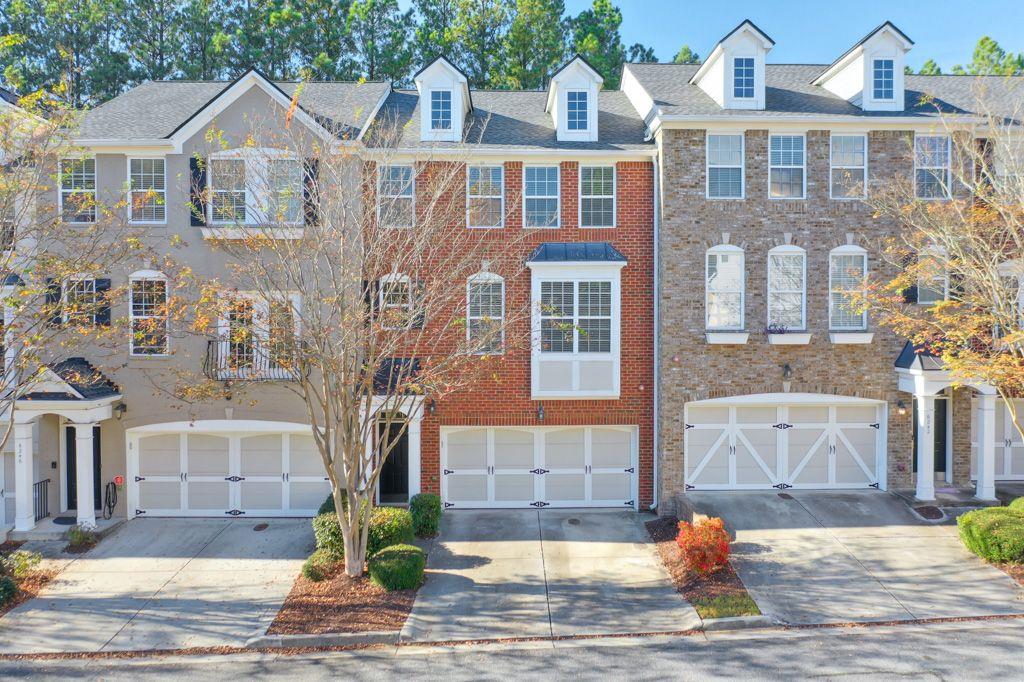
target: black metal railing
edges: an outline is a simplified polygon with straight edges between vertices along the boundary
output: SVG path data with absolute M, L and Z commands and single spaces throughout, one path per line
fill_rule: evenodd
M 286 381 L 295 380 L 298 375 L 296 370 L 288 360 L 287 350 L 270 343 L 260 340 L 249 341 L 241 343 L 225 339 L 209 340 L 204 365 L 204 375 L 214 380 L 222 381 L 233 380 L 256 381 Z
M 33 484 L 34 518 L 36 522 L 49 516 L 48 501 L 48 487 L 51 479 L 46 479 Z

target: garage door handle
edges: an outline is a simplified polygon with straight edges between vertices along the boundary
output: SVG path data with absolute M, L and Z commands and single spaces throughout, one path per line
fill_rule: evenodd
M 245 477 L 235 476 L 228 476 L 230 477 L 225 477 L 224 480 L 234 482 L 245 480 Z

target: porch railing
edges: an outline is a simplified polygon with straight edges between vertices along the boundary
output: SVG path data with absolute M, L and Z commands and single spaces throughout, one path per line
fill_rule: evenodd
M 48 490 L 50 479 L 47 479 L 37 482 L 33 485 L 34 519 L 37 522 L 49 516 L 48 501 L 49 497 Z
M 204 373 L 211 379 L 220 381 L 233 380 L 256 381 L 288 381 L 297 379 L 297 371 L 282 359 L 283 350 L 261 340 L 239 343 L 224 339 L 209 340 L 204 365 Z

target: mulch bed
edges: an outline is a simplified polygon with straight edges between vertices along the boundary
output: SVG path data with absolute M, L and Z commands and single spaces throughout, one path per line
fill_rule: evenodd
M 678 531 L 678 520 L 674 517 L 662 517 L 646 523 L 646 527 L 678 592 L 691 603 L 702 599 L 706 600 L 721 596 L 747 596 L 747 591 L 741 580 L 730 564 L 715 572 L 705 576 L 700 576 L 690 573 L 683 563 L 679 548 L 675 541 Z
M 938 507 L 931 505 L 924 505 L 922 506 L 914 507 L 915 511 L 922 517 L 929 520 L 938 520 L 943 519 L 944 513 Z
M 1006 573 L 1018 583 L 1022 587 L 1024 587 L 1024 564 L 1014 563 L 995 563 L 994 565 Z
M 325 580 L 316 583 L 300 575 L 269 629 L 267 634 L 314 634 L 383 631 L 397 631 L 401 629 L 411 611 L 417 590 L 388 591 L 372 583 L 366 575 L 354 579 L 344 575 L 343 564 L 339 563 Z
M 44 586 L 54 579 L 59 571 L 51 569 L 33 571 L 29 575 L 17 580 L 18 590 L 14 598 L 5 604 L 0 605 L 0 617 L 22 603 L 37 596 Z M 8 541 L 0 544 L 0 556 L 5 556 L 17 550 L 23 545 L 25 541 Z

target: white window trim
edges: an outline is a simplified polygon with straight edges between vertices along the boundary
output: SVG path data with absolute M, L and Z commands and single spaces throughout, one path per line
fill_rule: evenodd
M 755 55 L 748 55 L 739 54 L 733 55 L 731 65 L 732 71 L 731 75 L 732 91 L 732 99 L 745 102 L 754 101 L 757 95 L 757 61 Z M 740 59 L 748 59 L 752 60 L 753 78 L 754 82 L 752 86 L 752 94 L 749 96 L 742 96 L 736 95 L 736 61 Z
M 705 198 L 709 200 L 722 201 L 740 201 L 745 200 L 745 133 L 742 131 L 737 132 L 715 131 L 707 131 L 705 138 Z M 736 168 L 736 166 L 719 165 L 710 163 L 710 156 L 709 139 L 713 136 L 720 137 L 738 136 L 741 142 L 740 149 L 740 165 L 741 193 L 739 197 L 719 197 L 710 195 L 710 170 L 712 167 L 717 168 Z
M 807 148 L 806 133 L 775 132 L 769 134 L 768 145 L 768 199 L 776 201 L 797 201 L 806 199 L 807 181 Z M 771 191 L 773 165 L 771 161 L 771 139 L 774 137 L 800 137 L 803 141 L 803 151 L 802 156 L 803 162 L 801 166 L 789 165 L 782 165 L 778 166 L 779 169 L 790 168 L 802 168 L 802 192 L 800 196 L 796 197 L 773 197 Z
M 557 263 L 528 263 L 531 270 L 531 393 L 533 399 L 618 399 L 620 391 L 621 346 L 621 269 L 626 263 L 561 262 Z M 575 353 L 541 354 L 541 283 L 545 281 L 603 281 L 611 281 L 611 324 L 609 353 Z M 611 360 L 613 364 L 613 389 L 609 391 L 595 391 L 573 390 L 565 392 L 548 392 L 540 391 L 541 358 L 573 362 L 574 385 L 578 385 L 579 364 L 588 360 Z
M 560 164 L 529 164 L 523 166 L 522 175 L 522 225 L 523 229 L 538 230 L 559 229 L 561 225 L 561 183 L 562 181 Z M 555 168 L 557 177 L 557 194 L 553 197 L 550 195 L 544 195 L 528 196 L 526 190 L 527 185 L 526 174 L 527 168 Z M 543 226 L 527 225 L 527 216 L 526 203 L 528 198 L 547 199 L 556 198 L 556 223 L 551 226 Z
M 391 229 L 410 229 L 414 227 L 416 216 L 416 191 L 417 175 L 415 163 L 397 163 L 393 164 L 377 164 L 376 213 L 378 225 Z M 383 175 L 385 168 L 404 167 L 411 169 L 411 183 L 410 181 L 412 225 L 381 225 L 381 219 L 382 199 L 388 198 L 392 199 L 402 197 L 405 195 L 384 195 L 381 190 L 383 181 Z
M 259 195 L 257 188 L 251 184 L 251 177 L 260 177 L 260 175 L 250 168 L 256 164 L 270 160 L 288 160 L 295 161 L 302 165 L 302 159 L 291 151 L 277 148 L 244 148 L 221 151 L 210 155 L 206 174 L 209 197 L 207 212 L 207 224 L 214 227 L 239 226 L 243 228 L 268 224 L 279 225 L 287 228 L 301 226 L 305 223 L 301 205 L 297 221 L 276 221 L 269 223 L 250 219 L 250 213 L 255 217 Z M 244 164 L 245 180 L 244 184 L 245 210 L 245 221 L 225 220 L 214 220 L 213 195 L 217 191 L 214 183 L 213 160 L 241 160 Z M 300 185 L 300 198 L 303 190 Z M 262 177 L 267 178 L 265 170 Z M 268 188 L 259 188 L 265 191 Z
M 869 142 L 868 135 L 863 133 L 847 133 L 830 131 L 829 140 L 829 196 L 831 200 L 842 201 L 855 201 L 865 199 L 867 195 L 869 152 Z M 864 162 L 863 166 L 855 166 L 835 165 L 833 162 L 833 142 L 836 137 L 862 137 L 864 141 Z M 849 169 L 863 169 L 864 173 L 863 191 L 859 197 L 838 197 L 833 194 L 833 179 L 832 181 L 833 170 L 837 170 Z
M 766 308 L 767 326 L 771 326 L 773 322 L 771 318 L 771 300 L 774 292 L 771 285 L 771 256 L 776 255 L 802 255 L 802 299 L 801 314 L 802 324 L 797 328 L 788 328 L 786 332 L 803 332 L 807 330 L 807 253 L 805 249 L 794 245 L 784 245 L 775 247 L 768 252 L 766 286 L 768 295 Z M 790 290 L 780 293 L 795 293 Z
M 408 275 L 400 273 L 392 273 L 378 278 L 377 291 L 377 309 L 381 317 L 386 309 L 395 309 L 406 308 L 407 316 L 407 323 L 402 326 L 384 326 L 382 323 L 382 329 L 395 331 L 400 330 L 404 330 L 412 328 L 412 324 L 414 312 L 414 304 L 413 297 L 414 295 L 412 278 Z M 407 287 L 409 299 L 409 303 L 403 306 L 391 304 L 385 304 L 385 285 L 393 283 L 404 283 Z
M 429 132 L 436 134 L 451 134 L 454 129 L 455 111 L 454 113 L 455 99 L 452 88 L 431 88 L 429 92 L 428 103 L 430 108 L 429 115 Z M 434 127 L 434 119 L 433 114 L 434 110 L 433 92 L 445 92 L 449 93 L 449 126 L 445 128 Z
M 951 140 L 949 135 L 945 134 L 927 134 L 915 133 L 914 138 L 913 156 L 914 158 L 914 174 L 913 178 L 915 199 L 921 201 L 948 201 L 951 197 Z M 943 182 L 944 195 L 939 197 L 922 197 L 918 195 L 917 175 L 918 170 L 935 170 L 939 167 L 927 166 L 919 166 L 918 159 L 917 140 L 924 138 L 944 138 L 946 143 L 945 178 Z
M 95 156 L 91 155 L 72 155 L 62 156 L 58 161 L 60 173 L 57 184 L 58 194 L 58 214 L 63 222 L 68 225 L 92 225 L 96 223 L 98 219 L 96 213 L 97 209 L 95 205 L 98 188 L 98 169 Z M 83 161 L 91 158 L 94 162 L 94 178 L 93 176 L 94 188 L 92 191 L 94 206 L 93 205 L 94 219 L 91 221 L 64 221 L 64 198 L 65 194 L 74 194 L 75 190 L 63 190 L 63 176 L 64 172 L 63 165 L 64 161 L 79 160 Z
M 69 324 L 71 320 L 69 311 L 68 300 L 69 285 L 73 283 L 86 282 L 91 282 L 93 299 L 92 312 L 85 317 L 91 318 L 90 324 L 96 326 L 96 312 L 98 301 L 96 287 L 96 277 L 85 275 L 74 275 L 64 279 L 61 283 L 61 319 L 64 324 Z
M 505 168 L 503 163 L 496 163 L 492 164 L 473 164 L 466 167 L 466 221 L 467 229 L 503 229 L 505 226 Z M 470 195 L 470 185 L 469 170 L 472 168 L 500 168 L 501 172 L 500 195 Z M 501 207 L 500 224 L 496 226 L 479 226 L 471 224 L 471 219 L 470 202 L 471 198 L 500 198 L 501 202 Z
M 136 154 L 128 157 L 126 161 L 128 188 L 128 207 L 127 207 L 129 223 L 143 225 L 167 225 L 168 206 L 167 201 L 167 168 L 166 157 L 163 155 L 151 155 L 149 156 Z M 163 200 L 164 214 L 163 220 L 153 220 L 135 219 L 133 216 L 133 207 L 132 168 L 131 170 L 132 161 L 139 160 L 159 160 L 164 161 L 164 190 L 151 190 L 162 195 Z
M 834 309 L 832 295 L 835 290 L 833 286 L 832 267 L 832 258 L 836 256 L 854 255 L 863 257 L 863 270 L 862 277 L 866 277 L 869 271 L 868 254 L 866 249 L 855 245 L 844 245 L 830 250 L 828 265 L 829 271 L 828 298 L 828 324 L 830 332 L 865 332 L 868 327 L 867 311 L 862 311 L 860 325 L 853 327 L 837 327 L 833 325 L 833 313 Z
M 232 292 L 225 297 L 228 300 L 248 301 L 252 304 L 254 317 L 260 316 L 269 323 L 263 327 L 254 324 L 251 342 L 255 351 L 268 342 L 271 301 L 263 293 L 250 291 Z M 218 342 L 221 346 L 220 357 L 224 359 L 230 356 L 230 330 L 229 311 L 222 310 L 217 322 Z M 299 336 L 301 329 L 300 313 L 301 309 L 301 294 L 294 291 L 285 291 L 275 298 L 275 302 L 288 302 L 292 308 L 295 337 Z M 276 366 L 251 370 L 247 368 L 232 368 L 222 365 L 216 369 L 220 372 L 227 372 L 223 378 L 243 379 L 258 375 L 264 371 L 272 371 L 280 368 Z M 258 356 L 254 353 L 253 358 Z
M 505 355 L 505 319 L 506 311 L 505 298 L 506 292 L 504 278 L 496 274 L 487 272 L 481 272 L 470 276 L 467 280 L 466 291 L 466 337 L 467 343 L 472 341 L 470 320 L 483 318 L 473 318 L 470 313 L 471 285 L 485 283 L 496 283 L 501 284 L 501 294 L 500 341 L 500 348 L 495 351 L 478 350 L 473 354 L 480 355 Z
M 617 229 L 617 168 L 615 162 L 610 164 L 592 164 L 580 165 L 578 169 L 578 224 L 581 229 Z M 583 222 L 583 200 L 584 196 L 582 193 L 583 184 L 582 179 L 582 172 L 584 168 L 612 168 L 612 193 L 610 197 L 612 200 L 612 224 L 607 226 L 597 226 L 585 225 Z M 591 195 L 587 198 L 609 198 L 609 195 Z
M 876 55 L 871 57 L 871 67 L 870 102 L 891 103 L 896 100 L 897 70 L 897 61 L 894 56 Z M 878 61 L 892 61 L 892 95 L 889 97 L 875 97 L 875 86 L 876 82 L 875 77 L 875 66 Z
M 743 331 L 745 327 L 745 306 L 746 302 L 745 295 L 745 253 L 743 249 L 735 245 L 721 244 L 711 247 L 706 251 L 704 260 L 705 268 L 705 330 L 709 332 L 730 332 Z M 710 290 L 708 286 L 709 268 L 708 260 L 710 255 L 721 255 L 719 254 L 738 255 L 741 260 L 741 279 L 739 292 L 740 296 L 740 316 L 738 326 L 720 327 L 713 327 L 709 325 L 710 302 Z
M 566 104 L 566 121 L 565 125 L 566 131 L 570 134 L 585 134 L 590 132 L 591 126 L 591 109 L 592 101 L 589 90 L 585 88 L 574 88 L 566 90 L 565 98 Z M 585 128 L 569 128 L 569 97 L 570 93 L 584 93 L 586 101 L 586 108 L 584 120 Z
M 135 317 L 133 302 L 133 283 L 144 281 L 163 281 L 165 290 L 165 306 L 169 297 L 169 283 L 167 278 L 162 272 L 151 270 L 141 270 L 133 273 L 129 276 L 128 297 L 129 325 L 129 356 L 133 358 L 167 358 L 170 354 L 169 317 L 165 314 L 164 322 L 165 334 L 165 350 L 160 353 L 145 353 L 137 354 L 135 350 L 134 323 Z M 152 317 L 141 317 L 140 319 L 152 319 Z

